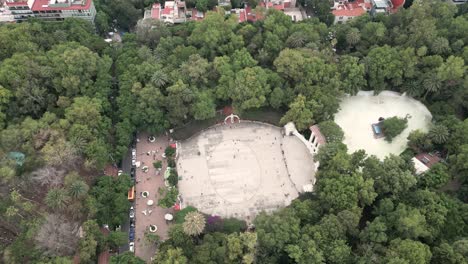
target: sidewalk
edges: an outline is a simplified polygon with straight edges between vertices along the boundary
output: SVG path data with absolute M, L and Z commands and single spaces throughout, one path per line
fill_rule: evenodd
M 159 198 L 158 187 L 165 187 L 163 176 L 167 166 L 167 161 L 161 157 L 169 143 L 169 137 L 163 136 L 158 137 L 155 142 L 148 142 L 148 133 L 141 133 L 138 135 L 139 141 L 136 147 L 137 157 L 136 161 L 141 163 L 140 167 L 136 169 L 136 183 L 135 188 L 136 192 L 135 211 L 136 218 L 135 227 L 135 255 L 150 263 L 150 259 L 154 256 L 156 249 L 155 245 L 148 245 L 144 238 L 145 231 L 149 230 L 149 225 L 156 225 L 158 229 L 155 234 L 159 235 L 162 240 L 167 239 L 167 234 L 169 227 L 164 218 L 166 213 L 174 213 L 170 207 L 168 209 L 157 206 Z M 152 163 L 158 160 L 163 160 L 163 166 L 158 176 L 155 168 Z M 148 198 L 143 198 L 141 193 L 145 191 L 149 192 Z M 154 204 L 150 206 L 147 205 L 148 200 L 153 200 Z M 142 167 L 148 166 L 148 172 L 143 172 Z M 146 210 L 146 215 L 142 212 Z

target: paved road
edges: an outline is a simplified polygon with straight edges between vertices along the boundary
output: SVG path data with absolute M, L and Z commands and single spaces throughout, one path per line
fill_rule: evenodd
M 127 153 L 123 159 L 121 168 L 125 174 L 130 174 L 131 164 L 131 149 L 129 149 Z M 121 230 L 122 232 L 126 232 L 128 235 L 129 227 L 129 219 L 127 218 L 125 223 L 121 225 Z M 128 242 L 127 244 L 126 242 L 123 246 L 119 247 L 119 253 L 122 253 L 129 250 Z

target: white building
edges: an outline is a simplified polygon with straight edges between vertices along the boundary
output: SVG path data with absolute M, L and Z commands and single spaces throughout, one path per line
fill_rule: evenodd
M 8 14 L 13 15 L 13 20 L 16 22 L 22 22 L 32 17 L 49 21 L 61 21 L 67 18 L 73 17 L 87 20 L 93 23 L 96 15 L 96 10 L 92 0 L 19 0 L 6 0 L 4 7 L 5 8 L 4 12 L 8 11 Z

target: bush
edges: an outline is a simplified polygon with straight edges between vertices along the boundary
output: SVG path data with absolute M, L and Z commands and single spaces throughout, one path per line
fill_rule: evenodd
M 161 189 L 157 191 L 161 194 L 164 194 L 164 197 L 160 199 L 159 198 L 158 205 L 159 205 L 164 208 L 168 208 L 172 206 L 176 203 L 178 194 L 178 189 L 174 187 L 170 189 Z
M 405 118 L 401 118 L 394 116 L 395 117 L 388 118 L 381 122 L 383 133 L 384 131 L 385 138 L 388 142 L 392 142 L 393 139 L 400 134 L 403 130 L 407 128 L 407 119 Z
M 177 167 L 176 166 L 175 160 L 173 158 L 169 158 L 167 161 L 168 165 L 168 167 L 173 168 Z
M 144 236 L 144 241 L 150 245 L 158 245 L 161 241 L 161 239 L 159 235 L 152 233 L 148 232 L 150 231 L 145 231 Z
M 171 169 L 170 174 L 167 180 L 168 180 L 169 184 L 172 186 L 177 186 L 178 182 L 178 174 L 176 170 L 175 169 Z
M 209 215 L 211 216 L 206 216 L 207 220 L 207 223 L 205 228 L 206 232 L 222 232 L 224 227 L 223 224 L 223 219 L 219 216 L 213 215 Z
M 333 121 L 325 121 L 318 124 L 318 125 L 322 134 L 325 136 L 327 143 L 338 142 L 342 142 L 342 141 L 344 137 L 344 133 L 340 126 L 338 125 Z
M 223 232 L 228 234 L 236 232 L 242 232 L 246 230 L 247 228 L 246 222 L 235 218 L 228 218 L 223 220 Z
M 154 168 L 159 169 L 163 168 L 162 167 L 162 161 L 158 160 L 159 161 L 153 162 L 153 164 Z
M 181 224 L 183 223 L 185 219 L 185 215 L 190 212 L 194 211 L 198 211 L 197 210 L 196 208 L 191 206 L 187 206 L 187 207 L 177 212 L 176 211 L 175 217 L 175 221 L 177 224 Z
M 444 186 L 450 181 L 451 177 L 449 173 L 448 172 L 447 166 L 441 163 L 437 163 L 432 166 L 429 171 L 426 172 L 418 178 L 419 184 L 424 187 L 432 189 L 436 189 L 440 188 Z
M 171 158 L 173 158 L 175 155 L 176 150 L 173 148 L 169 146 L 169 148 L 168 146 L 165 150 L 165 154 L 168 159 Z

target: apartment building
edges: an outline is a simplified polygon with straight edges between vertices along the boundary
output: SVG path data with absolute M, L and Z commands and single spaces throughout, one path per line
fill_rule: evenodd
M 3 7 L 4 13 L 0 13 L 0 21 L 2 21 L 1 15 L 5 21 L 7 16 L 12 17 L 14 22 L 21 22 L 31 17 L 37 18 L 42 20 L 51 21 L 61 21 L 67 18 L 73 17 L 87 20 L 88 21 L 93 22 L 96 15 L 96 10 L 92 0 L 5 0 Z

